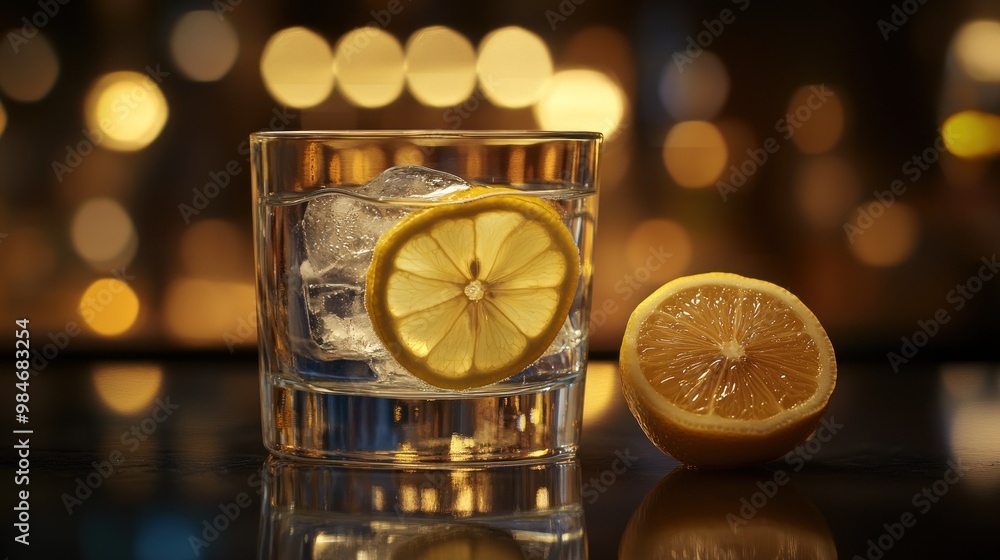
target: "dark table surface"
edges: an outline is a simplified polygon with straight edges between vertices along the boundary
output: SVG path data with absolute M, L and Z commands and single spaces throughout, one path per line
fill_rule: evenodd
M 455 516 L 456 523 L 475 522 L 479 532 L 437 550 L 451 558 L 520 558 L 498 534 L 520 522 L 527 501 L 569 512 L 550 526 L 556 539 L 580 540 L 571 511 L 581 511 L 589 558 L 1000 558 L 1000 368 L 991 364 L 909 364 L 905 371 L 894 374 L 887 364 L 842 364 L 836 391 L 826 416 L 830 430 L 792 455 L 741 473 L 687 471 L 652 446 L 628 412 L 612 362 L 592 362 L 587 383 L 583 440 L 576 460 L 554 466 L 533 467 L 539 476 L 512 469 L 477 479 L 472 500 L 494 495 L 492 516 Z M 310 558 L 342 558 L 324 553 L 321 544 L 345 538 L 364 544 L 365 539 L 404 538 L 392 533 L 400 524 L 384 523 L 372 531 L 373 512 L 337 510 L 361 487 L 360 496 L 382 482 L 397 489 L 416 473 L 374 473 L 364 469 L 301 466 L 270 460 L 261 443 L 256 361 L 252 356 L 191 361 L 100 362 L 62 359 L 31 378 L 28 424 L 7 423 L 11 430 L 30 429 L 32 434 L 11 434 L 3 455 L 5 552 L 9 558 L 287 558 L 295 548 L 310 550 Z M 571 545 L 522 550 L 524 558 L 582 558 L 584 547 Z M 14 541 L 23 490 L 28 490 L 28 547 Z M 304 515 L 309 523 L 285 523 L 287 513 L 306 512 L 305 502 L 323 505 L 324 515 Z M 435 530 L 423 526 L 419 512 L 404 519 L 398 505 L 394 521 L 406 521 L 407 531 Z M 447 480 L 453 473 L 420 473 L 422 480 Z M 28 453 L 27 464 L 18 465 L 18 453 Z M 351 557 L 373 560 L 373 553 L 359 553 Z M 440 519 L 423 524 L 453 527 Z M 415 546 L 411 558 L 428 551 Z

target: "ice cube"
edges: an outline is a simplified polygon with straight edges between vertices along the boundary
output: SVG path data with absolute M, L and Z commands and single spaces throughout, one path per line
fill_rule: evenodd
M 332 270 L 343 280 L 361 281 L 364 277 L 377 241 L 402 215 L 402 211 L 394 208 L 377 206 L 345 195 L 332 194 L 319 197 L 309 202 L 302 223 L 306 256 L 317 276 L 325 279 Z
M 454 175 L 426 167 L 409 165 L 393 167 L 388 169 L 358 189 L 358 193 L 368 197 L 385 200 L 390 199 L 401 199 L 436 200 L 450 194 L 468 189 L 471 185 L 463 179 Z
M 363 287 L 356 284 L 327 284 L 306 282 L 304 285 L 310 334 L 315 343 L 328 353 L 342 359 L 366 359 L 383 352 L 381 343 L 373 329 L 364 306 L 364 296 Z
M 542 355 L 543 358 L 551 356 L 576 347 L 582 342 L 582 334 L 581 330 L 574 326 L 573 316 L 569 316 L 566 320 L 556 337 L 550 345 Z

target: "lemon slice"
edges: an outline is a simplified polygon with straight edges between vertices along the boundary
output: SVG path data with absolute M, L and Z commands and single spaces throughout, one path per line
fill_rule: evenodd
M 676 279 L 661 287 L 638 306 L 629 319 L 622 345 L 620 359 L 623 386 L 629 407 L 649 438 L 657 447 L 688 465 L 710 467 L 731 467 L 760 463 L 782 455 L 807 438 L 814 431 L 834 389 L 837 368 L 832 344 L 816 317 L 799 299 L 783 288 L 767 282 L 726 273 L 710 273 Z
M 499 194 L 432 207 L 408 215 L 378 240 L 367 276 L 365 303 L 376 333 L 396 359 L 412 374 L 435 387 L 459 390 L 488 385 L 514 375 L 539 358 L 559 333 L 575 295 L 580 268 L 577 247 L 555 208 L 531 196 Z M 467 199 L 490 190 L 482 187 L 457 198 Z

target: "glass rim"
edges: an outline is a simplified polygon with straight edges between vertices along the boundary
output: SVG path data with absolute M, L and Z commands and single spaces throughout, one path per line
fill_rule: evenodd
M 397 138 L 420 139 L 472 139 L 582 141 L 603 141 L 604 135 L 599 132 L 573 131 L 502 130 L 447 130 L 425 129 L 389 129 L 385 130 L 309 130 L 287 131 L 257 131 L 250 134 L 251 141 L 268 140 L 327 140 L 331 139 L 356 140 L 388 139 Z

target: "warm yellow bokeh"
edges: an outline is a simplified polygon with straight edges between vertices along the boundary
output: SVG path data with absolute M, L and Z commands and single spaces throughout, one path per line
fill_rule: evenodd
M 992 20 L 977 20 L 965 24 L 956 35 L 954 45 L 955 53 L 958 63 L 967 75 L 975 80 L 983 82 L 1000 82 L 1000 21 Z
M 604 362 L 591 362 L 587 369 L 586 382 L 586 389 L 584 393 L 583 420 L 585 426 L 602 419 L 614 408 L 615 402 L 620 396 L 620 383 L 616 364 Z
M 198 277 L 213 278 L 233 278 L 244 276 L 253 278 L 253 260 L 249 245 L 249 232 L 242 231 L 234 223 L 224 220 L 211 218 L 192 223 L 181 235 L 179 246 L 181 262 L 185 273 Z
M 863 231 L 853 235 L 850 248 L 855 257 L 865 264 L 876 267 L 886 267 L 898 264 L 910 257 L 916 248 L 919 235 L 919 216 L 913 208 L 903 203 L 897 202 L 887 206 L 878 201 L 872 201 L 857 208 L 854 213 L 853 223 Z
M 29 39 L 21 42 L 15 39 L 3 41 L 0 51 L 0 91 L 16 101 L 31 102 L 41 100 L 50 92 L 58 78 L 60 66 L 56 52 L 45 35 L 38 33 Z M 20 29 L 13 29 L 2 35 L 8 39 L 12 36 L 22 37 Z
M 148 75 L 130 71 L 118 71 L 101 76 L 90 89 L 85 100 L 85 117 L 89 131 L 99 131 L 102 136 L 92 140 L 97 143 L 112 150 L 125 151 L 135 151 L 146 147 L 158 137 L 166 122 L 169 112 L 166 99 L 155 81 Z
M 473 45 L 461 33 L 444 26 L 431 26 L 417 31 L 409 39 L 406 46 L 406 80 L 410 93 L 422 104 L 433 107 L 448 107 L 458 104 L 472 95 L 476 82 L 476 54 Z
M 265 87 L 275 100 L 291 107 L 300 108 L 312 107 L 324 101 L 331 93 L 334 85 L 333 54 L 326 40 L 314 32 L 303 27 L 292 27 L 276 32 L 268 41 L 261 56 L 260 68 Z
M 577 69 L 557 72 L 551 79 L 542 98 L 534 105 L 534 115 L 541 128 L 547 130 L 586 131 L 602 132 L 606 137 L 612 137 L 623 120 L 626 110 L 625 94 L 617 83 L 605 74 L 594 70 Z
M 992 156 L 1000 153 L 1000 116 L 988 113 L 970 110 L 957 113 L 946 119 L 942 126 L 942 137 L 948 151 L 961 158 L 978 158 Z
M 175 23 L 170 36 L 170 49 L 173 60 L 182 74 L 192 80 L 207 82 L 221 79 L 233 66 L 239 51 L 239 43 L 237 35 L 231 24 L 211 10 L 197 10 L 186 13 Z
M 553 72 L 552 60 L 548 47 L 539 36 L 521 27 L 511 26 L 495 30 L 487 35 L 480 43 L 478 52 L 477 71 L 479 82 L 485 96 L 494 104 L 501 107 L 514 108 L 526 107 L 536 102 L 542 95 Z
M 829 154 L 803 160 L 794 178 L 795 201 L 800 213 L 811 226 L 819 230 L 836 230 L 840 228 L 861 196 L 862 190 L 861 178 L 855 166 L 842 156 Z
M 138 316 L 140 306 L 138 297 L 128 284 L 115 278 L 104 278 L 95 281 L 86 289 L 80 299 L 78 310 L 86 325 L 98 334 L 105 336 L 115 336 L 123 333 L 134 325 Z
M 223 344 L 230 346 L 253 344 L 256 339 L 256 292 L 253 282 L 216 281 L 198 278 L 181 278 L 170 282 L 166 289 L 162 314 L 166 330 L 173 338 L 187 343 L 212 346 Z
M 688 188 L 699 188 L 709 186 L 720 177 L 727 163 L 728 153 L 726 142 L 721 132 L 714 124 L 704 121 L 686 121 L 678 123 L 672 127 L 666 136 L 663 148 L 663 160 L 670 175 L 680 186 Z
M 148 412 L 161 387 L 163 376 L 162 368 L 156 364 L 134 363 L 123 363 L 119 364 L 98 364 L 93 367 L 92 376 L 94 387 L 101 401 L 113 411 L 120 414 L 134 414 L 140 412 Z
M 336 47 L 334 69 L 340 91 L 351 104 L 367 108 L 376 108 L 385 106 L 397 99 L 403 90 L 405 79 L 405 60 L 402 47 L 396 37 L 381 29 L 369 26 L 352 30 L 341 38 Z
M 111 198 L 96 198 L 86 202 L 78 208 L 71 222 L 71 240 L 74 248 L 81 257 L 90 263 L 108 269 L 126 265 L 134 255 L 138 247 L 138 241 L 133 222 L 121 204 Z
M 2 137 L 7 125 L 7 113 L 1 101 L 0 103 L 0 137 Z
M 844 110 L 838 94 L 826 85 L 813 85 L 802 87 L 795 91 L 788 105 L 782 133 L 793 133 L 792 141 L 800 151 L 809 154 L 819 154 L 831 150 L 840 139 L 843 133 L 845 122 Z
M 630 233 L 625 250 L 628 263 L 631 268 L 629 275 L 639 284 L 656 287 L 685 273 L 692 260 L 694 252 L 691 235 L 683 225 L 673 220 L 654 218 L 639 223 Z

